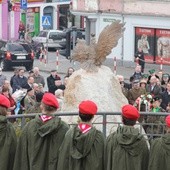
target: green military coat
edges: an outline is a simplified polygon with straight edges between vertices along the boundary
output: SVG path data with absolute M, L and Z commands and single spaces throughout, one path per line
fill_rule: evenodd
M 138 130 L 133 127 L 129 126 L 123 126 L 118 127 L 117 131 L 109 136 L 108 137 L 106 143 L 106 166 L 105 170 L 147 170 L 148 167 L 149 153 L 148 147 L 145 138 L 141 135 L 140 135 Z
M 67 132 L 63 143 L 60 149 L 58 164 L 57 170 L 104 170 L 104 139 L 103 134 L 99 131 L 92 127 L 88 133 L 82 133 L 77 126 L 75 126 Z
M 6 117 L 1 115 L 0 116 L 0 170 L 12 170 L 13 168 L 13 166 L 15 154 L 16 149 L 17 141 L 16 135 L 11 123 L 8 122 Z
M 170 168 L 170 133 L 168 133 L 164 135 L 160 138 L 155 139 L 151 144 L 150 156 L 149 165 L 149 170 L 169 170 Z
M 57 117 L 55 117 L 47 122 L 43 123 L 38 114 L 35 119 L 31 120 L 25 127 L 19 139 L 18 146 L 16 152 L 16 154 L 14 166 L 14 170 L 57 170 L 58 151 L 63 141 L 65 134 L 67 131 L 69 127 Z

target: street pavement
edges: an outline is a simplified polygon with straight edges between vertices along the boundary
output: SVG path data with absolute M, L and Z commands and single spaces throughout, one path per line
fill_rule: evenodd
M 69 67 L 73 67 L 76 70 L 80 68 L 80 64 L 77 62 L 72 62 L 64 57 L 60 55 L 58 57 L 58 63 L 57 60 L 56 52 L 48 52 L 47 58 L 47 62 L 46 64 L 38 59 L 35 59 L 34 64 L 34 68 L 35 66 L 39 67 L 40 71 L 47 72 L 51 73 L 49 72 L 53 69 L 57 69 L 59 76 L 60 74 L 63 78 L 65 74 L 66 76 L 67 70 Z M 130 77 L 134 72 L 136 64 L 135 62 L 126 61 L 118 60 L 116 62 L 116 68 L 115 70 L 114 64 L 114 60 L 115 59 L 109 58 L 102 64 L 108 66 L 114 73 L 116 70 L 116 74 L 119 74 L 124 76 L 125 78 L 125 80 L 129 80 Z M 155 69 L 158 73 L 160 69 L 160 65 L 158 64 L 154 64 L 146 63 L 145 65 L 145 69 L 144 73 L 149 74 L 148 70 L 149 71 L 151 69 Z M 170 66 L 164 65 L 161 67 L 164 69 L 162 69 L 164 73 L 170 73 Z

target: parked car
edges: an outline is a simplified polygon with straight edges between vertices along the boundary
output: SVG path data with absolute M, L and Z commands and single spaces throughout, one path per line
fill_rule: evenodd
M 64 31 L 58 30 L 43 30 L 41 31 L 40 31 L 39 35 L 35 37 L 32 38 L 32 41 L 42 43 L 44 46 L 45 47 L 57 49 L 59 49 L 62 47 L 58 44 L 62 41 L 62 36 L 61 36 L 63 32 Z
M 0 39 L 0 67 L 4 70 L 8 70 L 12 68 L 12 67 L 21 66 L 25 66 L 26 68 L 26 70 L 31 70 L 33 67 L 34 58 L 34 54 L 33 50 L 32 50 L 30 45 L 24 42 L 17 42 L 1 41 Z

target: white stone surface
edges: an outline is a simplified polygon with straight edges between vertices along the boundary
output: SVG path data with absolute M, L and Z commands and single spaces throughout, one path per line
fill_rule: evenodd
M 127 99 L 126 99 L 121 90 L 120 84 L 114 75 L 111 69 L 105 66 L 101 66 L 98 70 L 98 72 L 88 72 L 82 69 L 77 70 L 73 74 L 69 79 L 64 95 L 64 102 L 61 113 L 62 112 L 78 112 L 78 106 L 81 101 L 86 100 L 91 100 L 95 102 L 97 104 L 99 113 L 100 112 L 120 112 L 123 105 L 128 103 Z M 68 123 L 76 123 L 78 119 L 78 116 L 71 116 L 67 117 L 61 118 Z M 107 118 L 107 122 L 110 121 L 121 122 L 121 117 L 119 116 L 108 116 Z M 107 133 L 108 135 L 111 131 L 116 129 L 117 125 L 109 124 L 107 126 Z M 95 116 L 93 122 L 102 123 L 103 123 L 102 116 Z M 102 126 L 101 125 L 97 125 L 98 129 L 102 130 Z

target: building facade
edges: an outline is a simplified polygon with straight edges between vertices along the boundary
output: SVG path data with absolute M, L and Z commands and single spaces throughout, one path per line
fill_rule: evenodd
M 168 10 L 170 7 L 170 0 L 80 0 L 72 0 L 72 13 L 75 15 L 83 15 L 86 20 L 86 24 L 87 42 L 90 42 L 90 34 L 93 33 L 97 37 L 105 26 L 117 20 L 121 20 L 121 22 L 125 23 L 125 31 L 122 38 L 120 39 L 117 47 L 113 49 L 111 54 L 107 57 L 114 58 L 115 56 L 119 59 L 125 61 L 134 61 L 134 56 L 138 48 L 142 48 L 145 54 L 145 58 L 147 62 L 155 63 L 159 63 L 163 61 L 164 64 L 170 64 L 170 10 Z
M 20 0 L 11 0 L 10 2 L 12 3 L 12 7 L 11 11 L 8 11 L 8 0 L 0 0 L 0 39 L 9 40 L 17 40 L 19 36 L 18 32 L 19 24 L 20 20 L 22 20 L 26 27 L 26 31 L 32 36 L 34 36 L 38 35 L 40 30 L 47 29 L 60 29 L 67 28 L 75 24 L 76 20 L 76 17 L 73 18 L 71 14 L 69 9 L 70 7 L 70 0 L 55 0 L 51 1 L 37 0 L 27 0 L 27 9 L 21 9 L 20 4 Z M 43 17 L 45 18 L 46 16 L 50 17 L 50 21 L 47 21 L 47 25 L 45 28 L 43 25 Z M 76 22 L 80 23 L 80 17 L 78 17 Z

